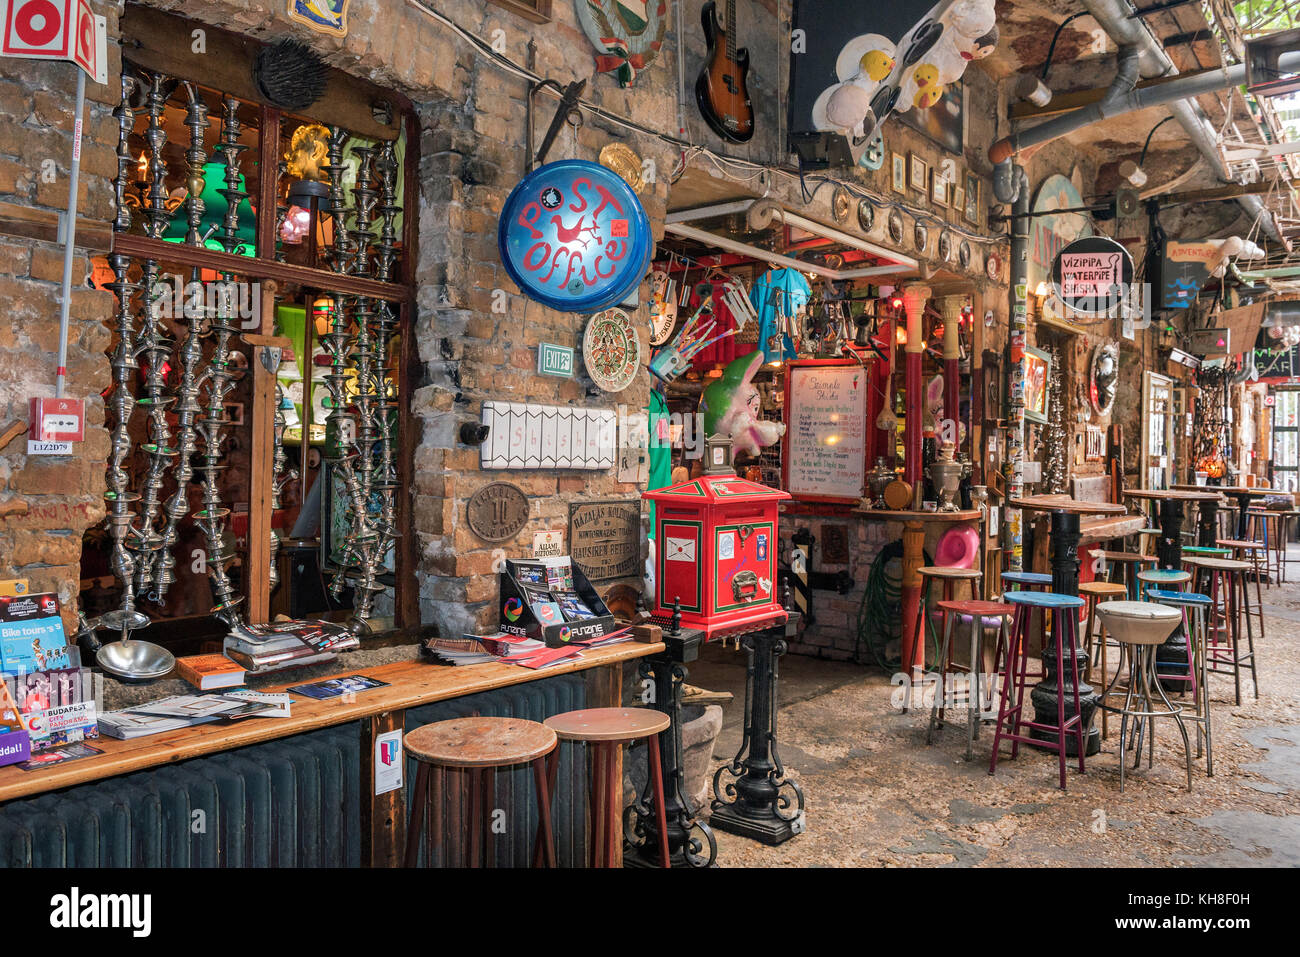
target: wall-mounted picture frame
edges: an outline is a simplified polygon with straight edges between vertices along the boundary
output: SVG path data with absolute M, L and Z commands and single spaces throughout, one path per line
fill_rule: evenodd
M 936 205 L 947 208 L 948 204 L 948 182 L 944 177 L 942 171 L 936 168 L 931 173 L 930 199 Z
M 966 194 L 963 186 L 955 184 L 952 188 L 952 197 L 951 208 L 955 211 L 964 211 L 965 199 Z
M 915 190 L 928 194 L 930 186 L 929 177 L 929 165 L 925 159 L 912 151 L 908 156 L 909 186 Z
M 554 0 L 489 0 L 494 4 L 507 9 L 528 20 L 538 23 L 550 23 L 553 16 L 552 5 Z
M 964 219 L 969 223 L 976 226 L 980 225 L 980 179 L 975 173 L 968 171 L 965 174 L 965 195 L 962 207 Z
M 907 190 L 906 176 L 907 172 L 907 157 L 894 151 L 891 155 L 891 186 L 894 192 L 905 194 Z
M 1025 375 L 1024 386 L 1025 420 L 1042 424 L 1048 423 L 1048 384 L 1051 374 L 1051 357 L 1047 352 L 1027 345 L 1024 351 Z

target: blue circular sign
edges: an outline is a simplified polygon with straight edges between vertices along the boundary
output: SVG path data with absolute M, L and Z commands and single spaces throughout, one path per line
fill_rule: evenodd
M 516 185 L 505 202 L 499 222 L 498 241 L 502 261 L 511 278 L 527 296 L 557 310 L 586 313 L 599 311 L 624 301 L 643 279 L 654 251 L 649 220 L 635 192 L 618 174 L 596 163 L 579 160 L 563 160 L 540 166 Z

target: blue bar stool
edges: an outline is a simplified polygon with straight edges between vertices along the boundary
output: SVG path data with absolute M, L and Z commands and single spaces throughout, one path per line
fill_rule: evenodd
M 1206 646 L 1207 634 L 1206 610 L 1212 606 L 1212 599 L 1207 595 L 1185 591 L 1172 591 L 1156 588 L 1147 588 L 1148 600 L 1179 609 L 1183 616 L 1184 633 L 1188 636 L 1189 659 L 1194 659 L 1194 665 L 1189 670 L 1194 677 L 1192 690 L 1195 713 L 1191 718 L 1197 725 L 1197 757 L 1206 756 L 1207 776 L 1213 777 L 1212 742 Z M 1161 676 L 1165 681 L 1179 676 Z
M 1066 790 L 1066 763 L 1067 735 L 1073 734 L 1076 739 L 1079 772 L 1084 774 L 1086 749 L 1078 689 L 1080 679 L 1076 660 L 1078 611 L 1085 604 L 1082 598 L 1048 592 L 1011 591 L 1003 594 L 1003 601 L 1017 607 L 1002 670 L 1002 687 L 989 773 L 995 773 L 1001 740 L 1012 742 L 1011 759 L 1017 758 L 1020 742 L 1056 751 L 1058 758 L 1060 787 Z M 1056 725 L 1032 721 L 1024 718 L 1025 692 L 1027 682 L 1030 611 L 1038 607 L 1045 616 L 1050 613 L 1058 684 Z M 1064 664 L 1067 656 L 1071 667 L 1074 713 L 1068 720 L 1065 715 L 1065 694 L 1060 686 L 1065 674 Z M 1055 741 L 1032 737 L 1021 733 L 1022 729 L 1037 730 L 1054 734 Z M 994 661 L 1002 654 L 1002 641 L 999 635 L 999 649 Z
M 1180 569 L 1157 568 L 1138 571 L 1136 576 L 1138 583 L 1139 597 L 1140 601 L 1148 600 L 1143 596 L 1153 587 L 1173 591 L 1178 590 L 1173 586 L 1182 586 L 1191 581 L 1191 573 Z
M 1004 586 L 1011 585 L 1018 585 L 1027 588 L 1050 588 L 1052 581 L 1051 573 L 1043 573 L 1024 571 L 1006 571 L 1001 574 L 1001 580 Z

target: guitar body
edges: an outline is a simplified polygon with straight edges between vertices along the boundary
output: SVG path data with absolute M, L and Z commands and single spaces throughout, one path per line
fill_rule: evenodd
M 747 77 L 750 61 L 747 49 L 736 49 L 719 21 L 714 0 L 704 3 L 702 14 L 703 29 L 708 43 L 708 57 L 695 86 L 697 103 L 704 120 L 716 134 L 729 141 L 743 143 L 751 139 L 754 132 L 754 114 L 747 88 Z M 729 26 L 734 30 L 734 7 L 728 7 Z

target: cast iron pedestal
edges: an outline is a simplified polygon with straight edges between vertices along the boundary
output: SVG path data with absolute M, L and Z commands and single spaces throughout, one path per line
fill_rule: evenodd
M 639 675 L 654 682 L 654 707 L 670 717 L 670 726 L 659 735 L 666 816 L 669 859 L 672 867 L 715 867 L 716 843 L 709 826 L 696 819 L 696 812 L 685 792 L 682 734 L 682 693 L 687 671 L 684 663 L 696 660 L 704 635 L 703 631 L 681 628 L 676 635 L 666 632 L 662 638 L 667 647 L 664 653 L 643 660 L 639 667 Z M 624 818 L 625 866 L 660 868 L 658 819 L 654 813 L 653 783 L 647 775 L 646 787 L 633 804 L 626 809 Z
M 1050 545 L 1050 560 L 1053 578 L 1051 590 L 1056 594 L 1078 596 L 1080 517 L 1075 513 L 1055 509 L 1051 514 Z M 1064 691 L 1065 701 L 1064 708 L 1067 721 L 1074 715 L 1073 675 L 1065 658 L 1066 673 L 1058 677 L 1056 673 L 1056 655 L 1049 650 L 1045 635 L 1041 661 L 1045 678 L 1032 689 L 1030 696 L 1035 712 L 1035 721 L 1054 726 L 1057 722 L 1057 697 Z M 1085 739 L 1085 756 L 1100 753 L 1100 731 L 1092 725 L 1097 699 L 1093 688 L 1082 680 L 1088 663 L 1087 654 L 1080 641 L 1076 640 L 1075 660 L 1079 681 L 1078 685 L 1079 703 Z M 1056 743 L 1055 733 L 1032 728 L 1031 737 Z M 1067 755 L 1077 755 L 1076 738 L 1071 734 L 1066 736 Z M 1060 641 L 1060 636 L 1054 631 L 1051 641 Z M 1067 612 L 1077 614 L 1077 610 L 1072 609 Z
M 805 830 L 804 796 L 797 784 L 787 778 L 777 750 L 776 733 L 778 675 L 777 660 L 786 650 L 785 638 L 795 633 L 799 618 L 798 612 L 792 612 L 786 623 L 744 637 L 742 641 L 748 655 L 744 734 L 740 748 L 730 763 L 718 769 L 714 776 L 710 823 L 715 829 L 754 839 L 768 845 L 778 845 Z M 732 779 L 723 783 L 724 774 Z

